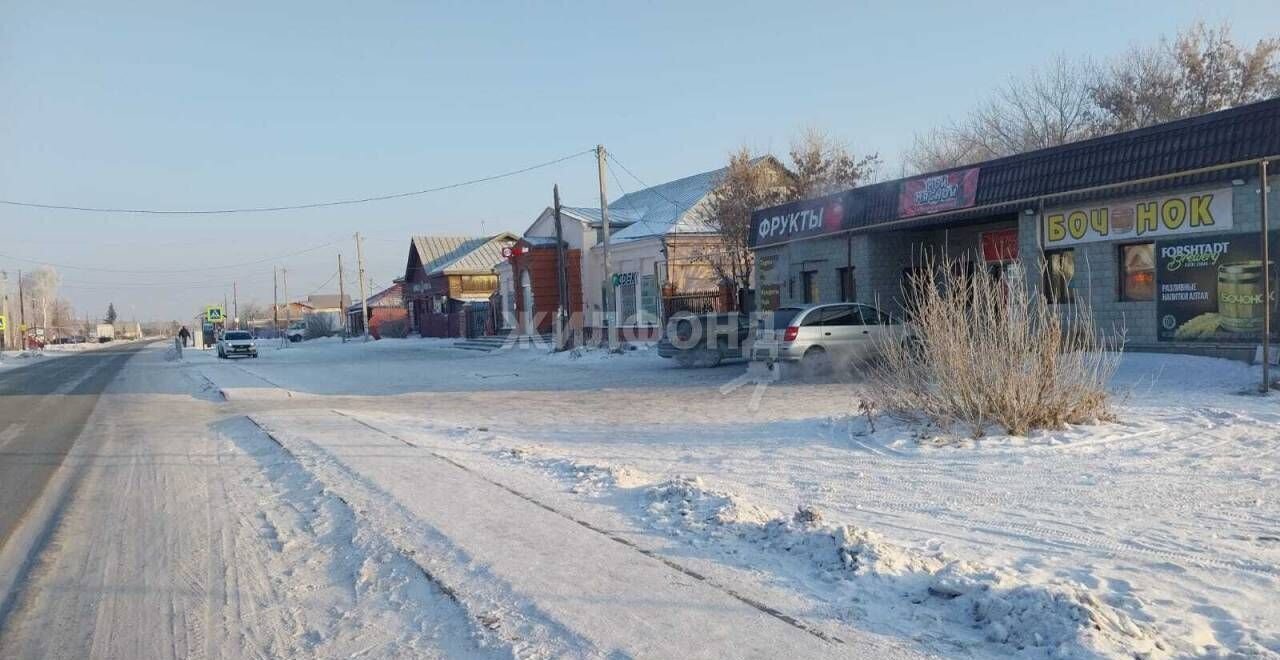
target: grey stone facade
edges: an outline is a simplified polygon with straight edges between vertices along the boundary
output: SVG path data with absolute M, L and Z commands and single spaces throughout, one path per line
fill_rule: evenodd
M 1038 213 L 1021 213 L 967 222 L 944 229 L 868 231 L 830 235 L 760 249 L 756 256 L 776 255 L 778 266 L 768 273 L 759 275 L 757 286 L 777 284 L 780 305 L 794 305 L 803 303 L 802 272 L 810 271 L 816 274 L 819 303 L 839 302 L 841 293 L 838 269 L 853 265 L 856 284 L 856 300 L 894 311 L 898 308 L 905 270 L 918 263 L 922 251 L 945 252 L 952 258 L 979 259 L 981 232 L 1017 227 L 1019 256 L 1032 287 L 1038 289 L 1041 281 L 1041 221 Z M 1129 302 L 1120 300 L 1119 248 L 1130 241 L 1096 241 L 1075 246 L 1075 277 L 1071 284 L 1077 300 L 1088 300 L 1098 325 L 1105 333 L 1123 328 L 1128 346 L 1137 349 L 1179 350 L 1177 345 L 1158 345 L 1155 301 Z M 1233 234 L 1260 230 L 1260 184 L 1256 176 L 1236 185 L 1226 182 L 1199 185 L 1189 190 L 1231 186 L 1233 190 Z M 1271 229 L 1280 229 L 1280 177 L 1272 176 L 1270 199 Z M 1208 346 L 1183 346 L 1198 353 L 1215 350 Z M 1159 194 L 1177 193 L 1187 189 L 1170 189 Z M 1280 246 L 1273 246 L 1273 255 L 1280 254 Z

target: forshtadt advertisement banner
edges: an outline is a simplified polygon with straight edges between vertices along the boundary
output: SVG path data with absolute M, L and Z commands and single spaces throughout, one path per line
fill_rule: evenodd
M 1233 193 L 1231 188 L 1149 196 L 1115 201 L 1105 201 L 1048 209 L 1044 212 L 1042 232 L 1045 249 L 1052 249 L 1099 241 L 1150 239 L 1167 236 L 1177 236 L 1200 233 L 1219 233 L 1231 231 L 1233 222 Z
M 1269 274 L 1271 279 L 1272 335 L 1277 338 L 1280 319 L 1277 308 L 1276 252 L 1280 245 L 1280 232 L 1273 232 L 1270 238 L 1272 256 L 1270 268 L 1265 268 L 1261 259 L 1261 236 L 1257 233 L 1232 234 L 1161 240 L 1155 242 L 1156 263 L 1158 339 L 1165 342 L 1257 343 L 1261 340 L 1264 314 L 1263 278 Z

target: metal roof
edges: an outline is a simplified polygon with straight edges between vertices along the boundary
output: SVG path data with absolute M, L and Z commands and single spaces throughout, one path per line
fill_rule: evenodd
M 514 234 L 504 232 L 493 236 L 479 237 L 449 236 L 413 236 L 411 242 L 411 253 L 406 269 L 406 279 L 411 279 L 415 252 L 421 269 L 426 275 L 443 274 L 476 274 L 493 272 L 497 264 L 503 260 L 502 248 L 519 240 Z
M 844 230 L 874 229 L 879 225 L 890 223 L 895 228 L 948 224 L 1018 211 L 1026 207 L 1025 200 L 1179 173 L 1280 154 L 1280 97 L 1186 119 L 973 164 L 855 188 L 846 193 Z M 898 223 L 898 198 L 903 182 L 967 169 L 980 168 L 973 210 L 919 216 Z M 1061 197 L 1062 202 L 1089 198 L 1114 197 L 1159 189 L 1167 189 L 1252 176 L 1252 171 L 1233 168 Z M 756 213 L 766 215 L 770 212 L 762 209 Z

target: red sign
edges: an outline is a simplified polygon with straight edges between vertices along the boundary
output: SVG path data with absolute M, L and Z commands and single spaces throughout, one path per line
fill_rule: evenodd
M 979 172 L 979 168 L 970 168 L 943 174 L 907 180 L 901 184 L 899 199 L 899 217 L 908 217 L 974 206 Z
M 980 235 L 980 239 L 983 259 L 988 262 L 1001 262 L 1015 260 L 1018 255 L 1018 233 L 1016 228 L 985 232 Z

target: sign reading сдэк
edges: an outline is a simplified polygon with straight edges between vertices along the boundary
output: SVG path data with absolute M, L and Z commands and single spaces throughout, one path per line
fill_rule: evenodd
M 1199 232 L 1220 232 L 1232 229 L 1232 188 L 1218 190 L 1190 192 L 1172 195 L 1142 197 L 1114 202 L 1108 201 L 1046 210 L 1042 218 L 1042 236 L 1045 248 L 1065 247 L 1090 242 L 1183 235 Z

